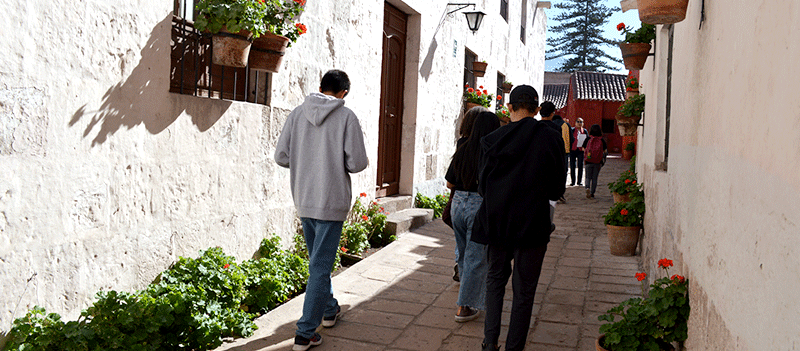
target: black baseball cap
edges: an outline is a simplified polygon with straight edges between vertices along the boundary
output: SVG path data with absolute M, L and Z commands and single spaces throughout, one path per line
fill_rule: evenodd
M 535 107 L 539 107 L 539 97 L 537 91 L 532 87 L 528 85 L 518 85 L 510 92 L 508 103 L 513 105 L 518 103 L 525 102 L 531 104 Z

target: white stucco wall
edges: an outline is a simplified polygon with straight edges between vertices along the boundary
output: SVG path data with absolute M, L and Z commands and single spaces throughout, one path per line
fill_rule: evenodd
M 641 72 L 647 104 L 637 152 L 637 166 L 645 187 L 647 210 L 643 243 L 643 259 L 650 272 L 656 272 L 656 261 L 663 257 L 674 258 L 677 267 L 669 273 L 686 274 L 690 280 L 691 315 L 686 349 L 693 350 L 800 350 L 800 264 L 800 177 L 796 171 L 800 166 L 800 99 L 800 68 L 792 64 L 800 54 L 800 3 L 793 1 L 763 1 L 705 2 L 705 20 L 700 28 L 701 0 L 691 0 L 686 20 L 674 26 L 672 85 L 668 160 L 666 170 L 657 166 L 664 159 L 665 135 L 667 58 L 669 50 L 669 27 L 659 27 L 655 56 Z
M 288 171 L 273 164 L 274 145 L 287 115 L 309 93 L 317 91 L 322 74 L 333 67 L 347 71 L 353 84 L 345 103 L 360 117 L 371 166 L 353 177 L 353 192 L 374 194 L 376 174 L 383 17 L 383 0 L 309 1 L 300 19 L 309 29 L 287 52 L 280 72 L 272 76 L 271 106 L 169 94 L 171 2 L 144 0 L 114 4 L 101 1 L 66 2 L 2 0 L 3 8 L 14 9 L 0 18 L 2 28 L 16 28 L 0 37 L 0 140 L 0 329 L 7 331 L 12 320 L 37 304 L 71 319 L 91 303 L 98 289 L 132 290 L 144 287 L 180 256 L 196 256 L 199 250 L 217 246 L 242 260 L 251 257 L 262 238 L 274 232 L 288 242 L 297 224 L 289 190 Z M 429 50 L 446 2 L 390 0 L 409 15 L 401 193 L 412 194 L 417 188 L 444 193 L 443 176 L 454 148 L 456 122 L 461 106 L 464 45 L 491 64 L 482 84 L 493 92 L 498 68 L 513 82 L 541 87 L 544 68 L 544 12 L 540 9 L 525 46 L 518 41 L 519 2 L 512 1 L 508 25 L 500 18 L 495 0 L 477 4 L 489 14 L 478 34 L 471 34 L 461 13 L 447 19 L 435 37 L 436 49 Z M 529 2 L 528 21 L 532 21 L 535 2 Z

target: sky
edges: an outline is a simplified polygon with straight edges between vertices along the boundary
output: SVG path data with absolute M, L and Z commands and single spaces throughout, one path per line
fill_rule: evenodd
M 617 11 L 610 17 L 608 22 L 604 27 L 604 36 L 609 39 L 616 40 L 622 39 L 621 32 L 617 31 L 616 27 L 620 22 L 624 22 L 627 26 L 636 29 L 641 25 L 638 16 L 638 12 L 634 9 L 624 13 Z M 563 10 L 558 9 L 554 6 L 551 8 L 546 10 L 548 21 L 547 25 L 549 29 L 559 23 L 553 19 Z M 603 46 L 602 48 L 610 55 L 621 59 L 621 53 L 618 46 Z M 554 60 L 547 60 L 545 63 L 545 71 L 553 71 L 558 65 L 559 59 Z M 601 0 L 608 7 L 620 7 L 619 0 Z M 609 73 L 622 73 L 627 74 L 627 71 L 622 64 L 612 64 L 618 67 L 619 71 L 609 71 Z M 553 5 L 563 1 L 561 0 L 550 0 Z M 548 37 L 554 35 L 548 31 Z M 552 49 L 548 45 L 547 50 Z

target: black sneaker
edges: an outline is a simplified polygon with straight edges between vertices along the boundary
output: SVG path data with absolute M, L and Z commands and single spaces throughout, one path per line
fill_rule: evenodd
M 335 315 L 333 316 L 327 317 L 323 317 L 322 324 L 323 327 L 328 328 L 334 327 L 341 313 L 341 307 L 337 305 L 337 310 Z
M 321 345 L 322 341 L 321 334 L 315 333 L 313 337 L 310 339 L 297 335 L 295 339 L 294 345 L 292 349 L 294 351 L 303 351 L 307 350 L 313 346 Z
M 482 344 L 482 351 L 497 351 L 501 348 L 497 345 L 493 344 Z
M 460 282 L 460 276 L 458 266 L 458 264 L 455 264 L 454 267 L 454 271 L 453 280 L 457 282 Z
M 476 319 L 479 315 L 480 311 L 477 309 L 468 306 L 464 306 L 465 313 L 461 314 L 462 315 L 456 314 L 455 317 L 455 321 L 459 323 L 462 323 L 470 321 Z

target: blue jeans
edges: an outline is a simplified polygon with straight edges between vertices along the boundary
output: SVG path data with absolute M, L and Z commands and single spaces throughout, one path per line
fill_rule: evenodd
M 343 225 L 343 221 L 327 221 L 310 218 L 301 218 L 302 225 L 309 255 L 309 277 L 306 288 L 302 317 L 298 320 L 296 334 L 309 339 L 313 337 L 317 328 L 321 323 L 323 316 L 333 316 L 337 313 L 338 302 L 333 296 L 331 281 L 331 272 L 334 264 Z
M 599 177 L 600 169 L 602 168 L 602 164 L 598 163 L 585 163 L 586 172 L 585 185 L 586 189 L 590 190 L 590 194 L 594 196 L 597 186 L 597 182 Z
M 456 191 L 451 206 L 451 213 L 456 242 L 459 253 L 458 262 L 460 277 L 459 297 L 457 302 L 457 306 L 468 306 L 481 310 L 485 310 L 486 276 L 487 269 L 486 254 L 486 246 L 475 242 L 471 241 L 472 228 L 476 214 L 482 202 L 482 197 L 476 192 Z

